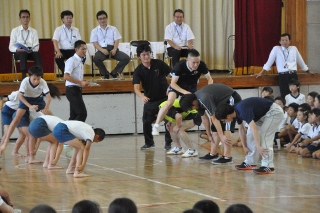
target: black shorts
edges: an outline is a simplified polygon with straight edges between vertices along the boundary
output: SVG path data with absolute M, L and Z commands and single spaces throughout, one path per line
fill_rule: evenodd
M 197 87 L 196 85 L 194 86 L 190 86 L 187 88 L 185 88 L 181 87 L 184 89 L 192 93 L 195 93 L 193 92 L 197 91 Z M 170 86 L 168 88 L 168 93 L 171 92 L 175 92 L 177 96 L 177 98 L 180 96 L 184 95 L 183 94 L 177 91 Z
M 232 131 L 230 132 L 234 133 L 236 120 L 235 119 L 231 122 L 224 122 L 220 121 L 221 126 L 223 131 Z M 212 123 L 211 127 L 211 131 L 213 132 L 217 132 L 216 128 Z

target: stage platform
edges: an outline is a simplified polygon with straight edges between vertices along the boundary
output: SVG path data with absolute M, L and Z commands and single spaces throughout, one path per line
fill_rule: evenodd
M 228 85 L 233 88 L 237 89 L 254 88 L 268 86 L 278 86 L 278 75 L 276 74 L 264 75 L 263 77 L 257 78 L 253 75 L 235 76 L 225 72 L 219 73 L 211 73 L 212 78 L 213 78 L 215 83 L 222 83 Z M 101 86 L 87 87 L 83 88 L 83 94 L 99 94 L 120 93 L 124 93 L 133 92 L 133 87 L 132 80 L 129 76 L 125 76 L 125 80 L 99 80 L 99 76 L 96 76 L 94 80 L 91 76 L 85 76 L 85 80 L 97 82 Z M 306 73 L 302 72 L 298 72 L 299 82 L 300 80 L 301 85 L 318 85 L 320 82 L 320 74 L 310 75 Z M 19 89 L 20 82 L 0 82 L 0 97 L 10 94 L 11 92 Z M 63 94 L 65 93 L 65 88 L 64 81 L 57 78 L 57 81 L 47 81 L 48 83 L 52 83 L 58 87 Z M 198 88 L 204 87 L 207 83 L 206 79 L 202 77 L 199 82 Z M 168 76 L 168 82 L 170 82 L 170 78 Z

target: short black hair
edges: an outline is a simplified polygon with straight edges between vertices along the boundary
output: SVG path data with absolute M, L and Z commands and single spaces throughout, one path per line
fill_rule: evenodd
M 280 39 L 283 37 L 288 36 L 289 40 L 291 40 L 291 35 L 288 33 L 284 33 L 280 35 Z
M 69 10 L 65 10 L 61 12 L 61 19 L 62 19 L 66 16 L 72 16 L 73 18 L 73 13 Z
M 195 100 L 197 100 L 197 98 L 195 94 L 185 94 L 184 96 L 183 94 L 179 102 L 180 104 L 180 106 L 183 112 L 186 112 L 192 109 L 194 99 Z
M 314 99 L 318 94 L 317 92 L 313 91 L 309 93 L 308 92 L 308 96 L 310 96 Z
M 278 96 L 274 99 L 276 100 L 274 101 L 279 100 L 284 104 L 282 105 L 286 105 L 286 100 L 280 96 Z
M 99 128 L 94 128 L 95 135 L 96 135 L 100 136 L 98 138 L 99 141 L 102 141 L 105 137 L 105 131 L 103 129 Z
M 300 81 L 299 83 L 298 79 L 292 78 L 293 79 L 289 80 L 288 85 L 294 85 L 298 87 L 300 86 Z
M 121 212 L 132 213 L 136 213 L 138 212 L 136 204 L 131 200 L 131 199 L 123 197 L 125 198 L 117 198 L 111 202 L 108 209 L 108 213 L 116 213 Z
M 219 207 L 216 203 L 211 200 L 208 200 L 204 199 L 199 201 L 194 204 L 193 209 L 195 209 L 199 210 L 204 213 L 220 213 L 220 211 Z
M 31 209 L 29 213 L 56 213 L 55 209 L 54 209 L 50 206 L 45 204 L 41 204 L 39 205 L 38 205 Z
M 310 112 L 312 113 L 316 115 L 316 116 L 320 116 L 320 109 L 319 108 L 315 108 Z
M 225 213 L 253 213 L 253 212 L 249 207 L 244 204 L 234 204 L 230 206 L 225 210 Z
M 19 18 L 21 18 L 21 14 L 24 13 L 28 13 L 29 17 L 31 16 L 30 13 L 30 11 L 26 9 L 23 9 L 19 11 Z
M 105 15 L 106 15 L 106 18 L 108 18 L 108 16 L 107 12 L 106 12 L 103 10 L 99 11 L 98 11 L 96 15 L 97 20 L 98 18 L 98 16 Z
M 268 87 L 263 87 L 262 92 L 265 91 L 271 93 L 273 93 L 273 89 L 271 87 L 267 86 Z
M 311 110 L 311 106 L 307 103 L 303 103 L 299 105 L 299 109 L 301 109 L 305 111 L 306 110 L 310 111 Z
M 229 115 L 235 112 L 235 111 L 234 107 L 228 104 L 225 104 L 221 105 L 216 109 L 215 114 L 216 119 L 220 120 L 222 119 L 226 119 L 228 115 Z
M 94 213 L 100 213 L 100 205 L 97 203 L 90 200 L 81 200 L 74 205 L 72 209 L 72 213 L 89 213 L 87 212 Z
M 188 58 L 191 57 L 199 57 L 200 55 L 200 53 L 195 49 L 190 49 L 188 52 Z
M 299 104 L 295 103 L 292 103 L 288 105 L 288 109 L 290 107 L 294 109 L 295 112 L 297 112 L 299 107 Z
M 175 10 L 174 11 L 173 15 L 174 17 L 177 12 L 178 12 L 183 14 L 183 18 L 184 17 L 184 13 L 182 9 L 177 9 Z
M 28 71 L 29 77 L 33 76 L 42 77 L 43 75 L 43 69 L 39 66 L 33 66 L 31 67 L 30 67 Z
M 139 56 L 140 58 L 140 55 L 143 51 L 148 52 L 152 53 L 151 52 L 151 48 L 150 45 L 146 44 L 142 44 L 138 46 L 136 50 L 138 58 Z
M 74 45 L 74 48 L 79 49 L 83 43 L 85 45 L 87 44 L 85 42 L 81 40 L 77 40 Z

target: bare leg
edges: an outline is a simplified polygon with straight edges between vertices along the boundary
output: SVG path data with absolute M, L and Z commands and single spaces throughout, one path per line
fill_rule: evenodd
M 71 158 L 70 161 L 69 165 L 66 171 L 67 174 L 74 174 L 76 165 L 76 158 L 78 151 L 78 149 L 75 149 Z M 64 143 L 59 143 L 62 144 Z
M 75 139 L 68 141 L 67 144 L 72 147 L 75 148 L 76 153 L 77 151 L 76 158 L 76 167 L 74 172 L 73 177 L 77 178 L 80 177 L 85 177 L 89 176 L 89 175 L 77 170 L 80 166 L 82 164 L 84 148 L 85 147 L 76 137 Z M 71 163 L 70 161 L 69 168 Z
M 220 140 L 220 139 L 217 132 L 212 132 L 213 141 L 211 143 L 211 148 L 210 152 L 212 156 L 216 155 L 218 152 L 218 147 Z
M 25 156 L 19 153 L 19 150 L 22 145 L 25 141 L 26 136 L 25 135 L 23 132 L 22 127 L 20 127 L 18 128 L 19 134 L 19 136 L 17 140 L 16 141 L 14 148 L 12 152 L 12 155 L 15 157 L 25 157 Z
M 181 125 L 180 129 L 178 133 L 179 137 L 180 137 L 187 147 L 187 148 L 194 149 L 194 147 L 187 132 L 185 131 L 192 128 L 195 126 L 195 125 L 193 121 L 194 120 L 185 120 L 184 122 L 183 120 L 182 127 Z
M 224 156 L 227 157 L 231 157 L 231 147 L 233 146 L 229 145 L 228 145 L 224 143 Z M 228 138 L 232 138 L 231 133 L 231 131 L 224 131 L 224 135 Z
M 26 135 L 28 135 L 28 141 L 29 153 L 30 153 L 28 157 L 28 163 L 32 164 L 41 163 L 43 162 L 39 160 L 36 160 L 35 158 L 35 154 L 37 153 L 34 153 L 36 140 L 29 132 L 28 130 L 28 133 L 25 132 Z

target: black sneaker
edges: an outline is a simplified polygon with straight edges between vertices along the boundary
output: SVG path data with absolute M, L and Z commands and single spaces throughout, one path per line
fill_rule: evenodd
M 117 72 L 116 74 L 110 73 L 113 78 L 113 80 L 118 80 Z
M 253 169 L 253 172 L 257 174 L 272 174 L 276 171 L 275 170 L 274 168 L 266 167 L 261 166 L 261 167 L 257 169 Z
M 105 75 L 104 78 L 104 80 L 109 80 L 109 75 Z
M 241 170 L 251 170 L 255 168 L 257 166 L 255 165 L 251 165 L 244 162 L 241 163 L 243 164 L 237 165 L 235 167 L 236 169 Z
M 142 146 L 141 149 L 141 150 L 145 150 L 150 149 L 155 147 L 155 145 L 154 144 L 150 145 L 146 144 Z
M 217 152 L 217 154 L 212 156 L 210 153 L 209 153 L 204 156 L 198 158 L 201 160 L 215 160 L 219 159 L 219 155 Z
M 222 164 L 226 164 L 233 163 L 232 158 L 231 156 L 229 159 L 226 159 L 225 156 L 222 156 L 222 157 L 216 160 L 214 160 L 213 159 L 212 164 L 218 165 Z
M 170 150 L 171 148 L 171 143 L 173 142 L 165 142 L 164 150 L 165 149 L 166 150 Z

